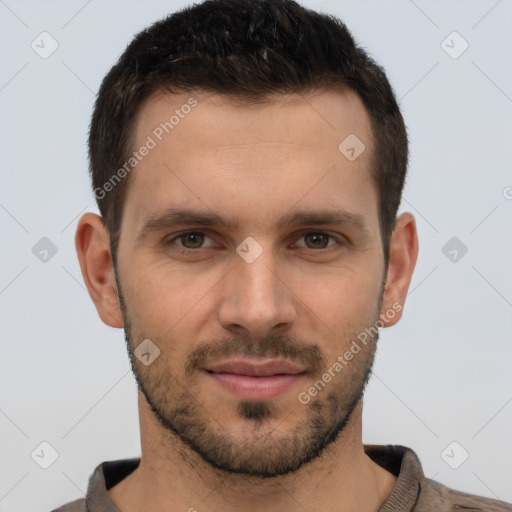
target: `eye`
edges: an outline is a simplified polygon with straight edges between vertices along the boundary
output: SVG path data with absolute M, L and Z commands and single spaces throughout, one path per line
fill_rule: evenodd
M 330 247 L 336 243 L 335 237 L 326 233 L 322 232 L 310 232 L 303 235 L 299 240 L 304 240 L 306 245 L 297 245 L 300 247 L 304 247 L 312 249 L 324 249 Z M 329 238 L 333 243 L 329 243 Z
M 176 245 L 178 250 L 184 252 L 188 252 L 214 246 L 215 244 L 214 240 L 203 232 L 195 231 L 191 231 L 178 234 L 164 241 L 164 245 Z M 297 247 L 301 247 L 309 249 L 327 249 L 339 243 L 339 240 L 334 236 L 324 232 L 309 232 L 302 235 L 294 245 Z
M 213 245 L 213 241 L 210 237 L 205 234 L 201 232 L 186 232 L 177 235 L 170 239 L 165 242 L 166 245 L 171 245 L 179 241 L 178 246 L 188 250 L 200 249 L 201 248 L 211 246 Z M 210 240 L 210 244 L 204 246 L 205 240 Z

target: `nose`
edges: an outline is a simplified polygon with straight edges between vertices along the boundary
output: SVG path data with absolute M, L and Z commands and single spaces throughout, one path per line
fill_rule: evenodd
M 255 261 L 248 263 L 240 258 L 234 262 L 234 268 L 227 274 L 223 283 L 222 301 L 218 313 L 220 323 L 225 329 L 235 333 L 248 335 L 256 339 L 262 338 L 274 331 L 284 332 L 291 329 L 297 317 L 297 299 L 286 279 L 281 267 L 275 262 L 270 250 L 262 253 Z

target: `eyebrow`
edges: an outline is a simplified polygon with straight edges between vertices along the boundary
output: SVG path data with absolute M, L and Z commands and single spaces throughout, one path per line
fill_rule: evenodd
M 143 239 L 153 233 L 178 226 L 184 226 L 222 227 L 230 230 L 235 230 L 239 227 L 237 223 L 230 219 L 224 218 L 213 212 L 206 212 L 183 208 L 169 208 L 163 211 L 151 214 L 141 223 L 136 236 L 137 240 Z M 315 211 L 293 211 L 286 214 L 274 224 L 273 229 L 280 229 L 302 225 L 337 225 L 350 227 L 359 230 L 363 234 L 368 236 L 368 226 L 364 215 L 343 210 L 339 211 L 327 210 L 317 210 Z

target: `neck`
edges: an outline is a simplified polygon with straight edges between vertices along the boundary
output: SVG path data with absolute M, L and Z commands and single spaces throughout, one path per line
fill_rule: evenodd
M 365 454 L 361 436 L 362 426 L 362 402 L 358 404 L 345 428 L 336 441 L 327 447 L 319 457 L 303 466 L 295 473 L 269 478 L 254 477 L 227 473 L 214 468 L 184 443 L 173 433 L 163 429 L 154 416 L 143 396 L 139 393 L 139 407 L 142 455 L 139 467 L 120 483 L 108 491 L 110 496 L 121 512 L 130 512 L 138 510 L 159 510 L 163 512 L 178 510 L 206 512 L 221 510 L 228 512 L 243 510 L 249 512 L 265 510 L 269 512 L 294 511 L 351 512 L 374 512 L 378 510 L 394 486 L 396 477 L 376 464 Z

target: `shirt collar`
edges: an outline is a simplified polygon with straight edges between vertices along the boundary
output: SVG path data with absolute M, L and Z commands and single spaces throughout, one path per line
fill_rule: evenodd
M 380 508 L 378 512 L 410 512 L 418 500 L 421 489 L 421 481 L 424 477 L 421 464 L 415 452 L 409 448 L 399 445 L 375 445 L 365 444 L 364 449 L 367 456 L 380 466 L 397 476 L 396 484 Z M 91 512 L 120 512 L 110 498 L 107 491 L 125 478 L 137 468 L 140 462 L 140 458 L 104 462 L 96 467 L 90 479 L 86 497 L 87 509 Z

